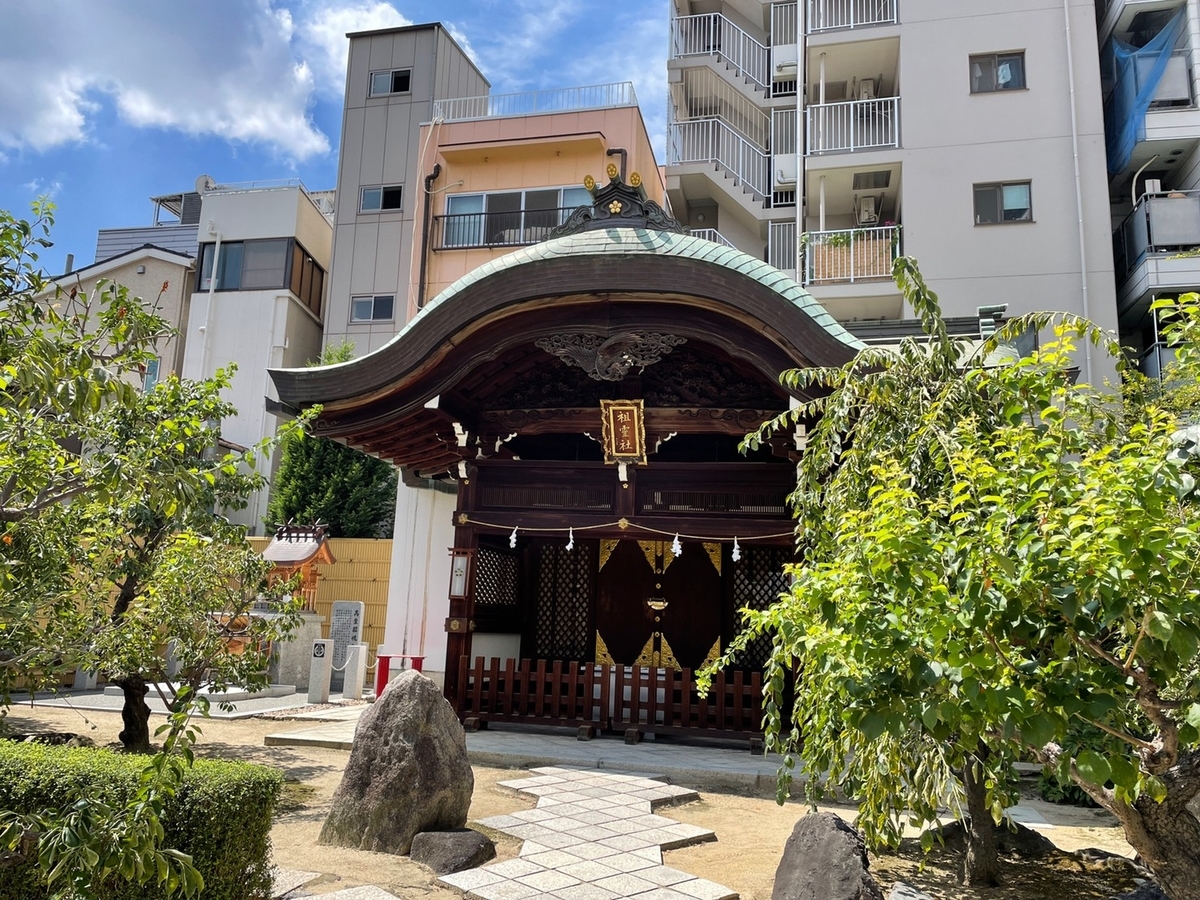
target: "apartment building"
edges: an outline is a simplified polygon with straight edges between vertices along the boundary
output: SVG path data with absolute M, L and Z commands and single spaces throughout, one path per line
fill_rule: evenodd
M 297 179 L 221 184 L 202 174 L 192 190 L 153 197 L 154 218 L 150 225 L 99 230 L 96 262 L 56 281 L 92 284 L 100 277 L 126 286 L 132 294 L 155 304 L 178 332 L 162 346 L 160 358 L 147 372 L 146 387 L 167 374 L 199 379 L 236 364 L 228 398 L 238 413 L 221 423 L 222 440 L 233 446 L 248 447 L 275 433 L 276 421 L 263 402 L 276 397 L 266 375 L 267 366 L 302 366 L 320 356 L 332 238 L 332 193 L 308 191 Z M 229 518 L 261 534 L 269 494 L 266 487 L 252 497 L 246 510 L 228 511 Z M 276 463 L 273 459 L 264 474 L 272 475 Z
M 1105 134 L 1094 4 L 1088 0 L 1029 0 L 1001 5 L 959 0 L 805 0 L 781 4 L 754 0 L 672 0 L 669 72 L 671 95 L 666 186 L 674 214 L 692 228 L 758 256 L 793 274 L 835 317 L 847 323 L 911 318 L 890 278 L 890 262 L 898 252 L 915 256 L 949 316 L 974 316 L 980 308 L 1005 305 L 1009 315 L 1047 308 L 1085 314 L 1105 327 L 1116 327 L 1115 293 L 1107 197 Z
M 1108 130 L 1108 183 L 1112 213 L 1118 315 L 1122 340 L 1147 375 L 1159 376 L 1174 356 L 1160 339 L 1157 315 L 1150 309 L 1154 300 L 1200 289 L 1200 260 L 1194 252 L 1200 247 L 1200 26 L 1200 5 L 1182 0 L 1104 0 L 1095 4 L 1101 55 L 1102 86 Z
M 406 320 L 405 310 L 415 306 L 416 277 L 413 265 L 419 220 L 416 213 L 423 181 L 435 164 L 421 141 L 421 126 L 435 119 L 434 101 L 486 95 L 491 85 L 440 23 L 349 34 L 350 44 L 338 172 L 331 280 L 325 326 L 326 343 L 351 342 L 360 356 L 383 345 Z

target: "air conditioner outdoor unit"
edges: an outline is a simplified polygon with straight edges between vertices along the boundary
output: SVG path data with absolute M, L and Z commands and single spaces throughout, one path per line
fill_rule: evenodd
M 867 101 L 875 99 L 875 84 L 873 79 L 863 79 L 859 85 L 859 100 L 863 101 Z
M 859 198 L 857 212 L 857 221 L 859 225 L 872 225 L 878 222 L 878 212 L 876 206 L 876 201 L 874 196 L 863 196 Z

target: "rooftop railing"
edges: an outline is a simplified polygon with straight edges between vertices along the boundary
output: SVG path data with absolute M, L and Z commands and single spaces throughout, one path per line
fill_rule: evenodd
M 631 81 L 616 83 L 555 89 L 438 100 L 434 102 L 433 115 L 435 120 L 452 121 L 533 115 L 606 108 L 636 106 L 638 101 Z

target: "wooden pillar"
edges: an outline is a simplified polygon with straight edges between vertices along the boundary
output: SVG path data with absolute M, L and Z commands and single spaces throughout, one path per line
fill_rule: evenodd
M 454 550 L 469 550 L 471 554 L 468 570 L 466 598 L 449 598 L 449 614 L 446 620 L 447 643 L 444 685 L 444 695 L 455 706 L 459 688 L 460 657 L 471 655 L 471 636 L 474 629 L 474 599 L 477 561 L 474 556 L 478 546 L 478 536 L 474 527 L 466 522 L 475 506 L 476 486 L 478 470 L 471 465 L 467 477 L 459 481 L 458 508 L 455 513 L 455 537 Z

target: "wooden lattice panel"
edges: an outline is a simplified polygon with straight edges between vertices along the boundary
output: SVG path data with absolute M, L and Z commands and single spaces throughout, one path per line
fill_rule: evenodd
M 593 638 L 589 630 L 589 612 L 593 591 L 592 579 L 596 564 L 591 543 L 578 542 L 570 552 L 559 543 L 541 545 L 537 582 L 536 654 L 538 658 L 554 660 L 586 660 L 591 658 Z
M 516 608 L 518 604 L 518 559 L 515 555 L 480 546 L 476 554 L 475 602 L 477 606 L 492 608 Z
M 788 548 L 766 547 L 742 547 L 740 560 L 731 566 L 733 574 L 733 596 L 736 609 L 749 608 L 757 610 L 766 609 L 789 587 L 790 578 L 783 571 L 784 566 L 793 558 Z M 771 647 L 771 636 L 763 633 L 750 643 L 736 662 L 738 666 L 754 669 L 764 668 L 770 655 Z

